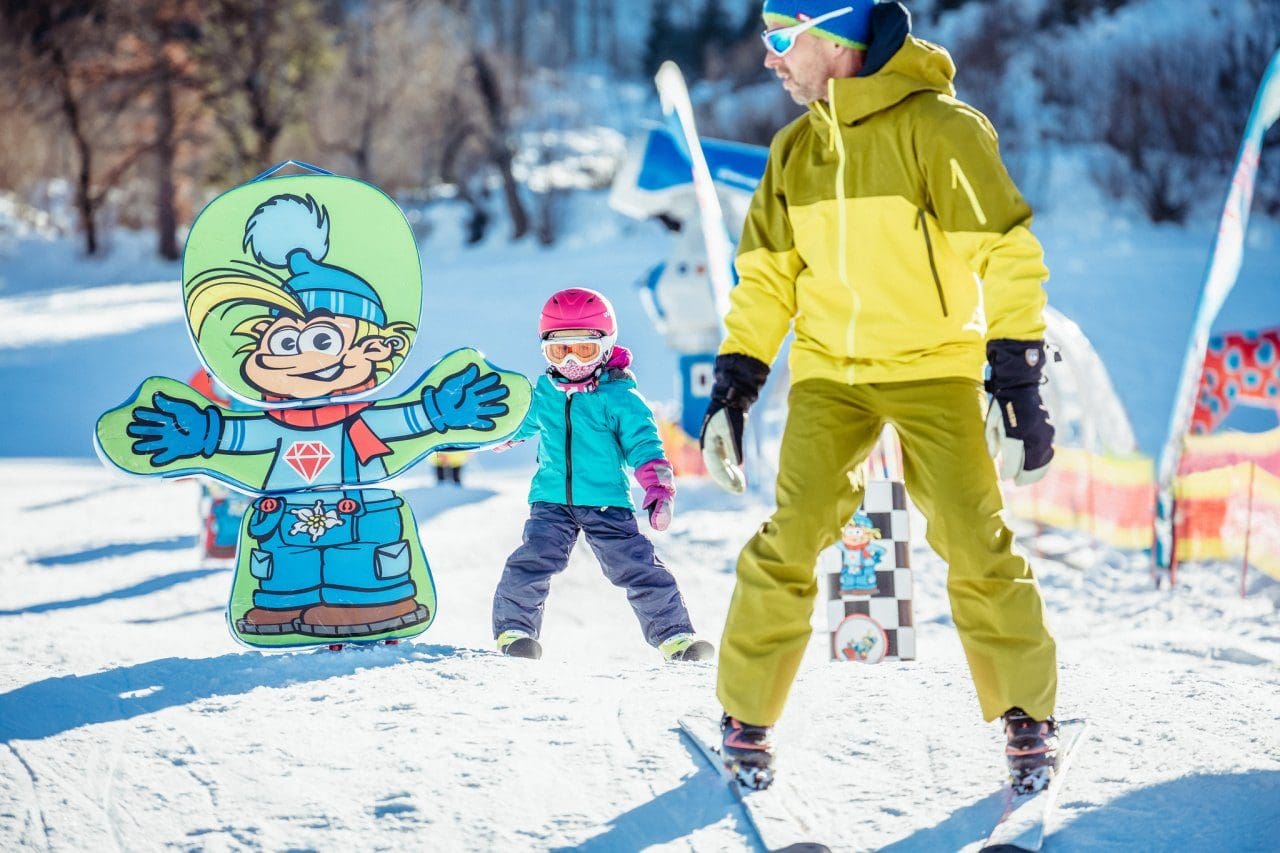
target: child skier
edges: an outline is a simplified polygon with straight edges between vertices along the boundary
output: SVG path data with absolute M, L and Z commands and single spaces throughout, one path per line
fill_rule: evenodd
M 542 655 L 538 637 L 551 577 L 565 569 L 580 530 L 584 533 L 608 580 L 624 588 L 649 644 L 659 648 L 667 660 L 707 660 L 714 653 L 710 643 L 694 638 L 690 618 L 675 581 L 637 527 L 624 465 L 633 468 L 636 480 L 645 491 L 643 503 L 652 529 L 663 532 L 671 521 L 675 491 L 671 467 L 664 457 L 654 418 L 628 369 L 630 353 L 616 344 L 617 326 L 612 306 L 602 294 L 586 288 L 571 288 L 555 293 L 542 308 L 539 330 L 548 369 L 536 384 L 528 415 L 510 443 L 537 436 L 539 464 L 530 489 L 531 516 L 525 525 L 522 545 L 509 557 L 493 599 L 493 632 L 502 654 L 536 659 Z

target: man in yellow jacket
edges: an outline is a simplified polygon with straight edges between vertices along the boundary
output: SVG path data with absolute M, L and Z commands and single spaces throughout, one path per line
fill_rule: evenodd
M 807 113 L 778 132 L 745 222 L 736 258 L 739 283 L 733 290 L 701 444 L 711 475 L 731 492 L 743 490 L 742 435 L 748 407 L 754 402 L 787 333 L 793 329 L 789 413 L 780 453 L 776 511 L 743 549 L 719 658 L 718 695 L 724 707 L 724 750 L 746 785 L 764 785 L 771 779 L 770 727 L 778 720 L 808 641 L 818 553 L 833 543 L 863 497 L 857 472 L 888 422 L 902 443 L 907 490 L 928 521 L 927 540 L 948 565 L 948 592 L 985 720 L 1004 717 L 1011 777 L 1023 789 L 1037 789 L 1049 778 L 1055 751 L 1056 652 L 1028 561 L 1012 552 L 1012 535 L 1002 521 L 996 468 L 986 453 L 1000 451 L 1002 474 L 1024 484 L 1042 477 L 1052 456 L 1053 430 L 1040 400 L 1046 271 L 1041 247 L 1029 229 L 1032 213 L 1002 165 L 994 130 L 984 115 L 954 97 L 954 65 L 945 49 L 911 36 L 909 15 L 899 3 L 868 0 L 765 0 L 765 64 Z

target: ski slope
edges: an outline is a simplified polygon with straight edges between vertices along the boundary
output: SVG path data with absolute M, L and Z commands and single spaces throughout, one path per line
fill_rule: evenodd
M 0 461 L 0 516 L 7 520 L 0 558 L 0 741 L 0 849 L 202 849 L 751 850 L 748 829 L 731 796 L 675 731 L 679 715 L 715 712 L 711 664 L 666 664 L 644 642 L 622 594 L 606 582 L 582 546 L 549 597 L 542 662 L 503 659 L 490 651 L 489 604 L 502 562 L 519 541 L 528 471 L 472 465 L 465 489 L 405 483 L 440 590 L 440 618 L 428 633 L 405 646 L 269 655 L 236 647 L 222 622 L 230 571 L 198 561 L 193 533 L 199 492 L 194 482 L 125 481 L 86 461 Z M 1036 559 L 1062 661 L 1061 710 L 1090 718 L 1096 729 L 1064 792 L 1050 850 L 1271 849 L 1280 826 L 1280 648 L 1269 598 L 1236 599 L 1231 577 L 1188 574 L 1175 595 L 1149 590 L 1144 572 L 1112 555 L 1084 554 L 1099 559 L 1084 572 L 1059 559 Z M 785 805 L 835 849 L 957 850 L 981 838 L 1000 810 L 1001 739 L 996 726 L 982 724 L 944 601 L 943 568 L 926 548 L 916 546 L 919 661 L 875 666 L 829 664 L 817 634 L 778 733 Z M 673 528 L 656 542 L 676 574 L 699 630 L 716 640 L 724 618 L 736 551 L 769 508 L 748 498 L 728 508 L 720 495 L 697 485 L 685 487 Z
M 92 420 L 152 373 L 187 377 L 196 363 L 179 314 L 166 307 L 160 283 L 177 277 L 175 268 L 124 253 L 106 266 L 76 260 L 67 246 L 44 240 L 0 258 L 0 316 L 21 319 L 0 331 L 0 376 L 12 405 L 0 437 L 0 850 L 304 849 L 489 850 L 753 850 L 749 829 L 733 798 L 675 730 L 682 714 L 716 715 L 713 665 L 662 663 L 584 546 L 552 586 L 541 662 L 502 659 L 491 652 L 489 605 L 504 560 L 520 539 L 534 449 L 474 457 L 461 490 L 433 487 L 423 466 L 400 482 L 417 516 L 439 591 L 441 614 L 429 632 L 404 646 L 268 655 L 235 646 L 222 621 L 231 572 L 196 557 L 197 484 L 124 478 L 89 458 Z M 1175 592 L 1151 590 L 1143 557 L 1095 551 L 1082 542 L 1044 536 L 1029 545 L 1060 647 L 1060 714 L 1089 717 L 1092 727 L 1051 824 L 1047 850 L 1272 850 L 1280 833 L 1280 635 L 1275 584 L 1238 599 L 1238 566 L 1186 569 Z M 946 605 L 944 568 L 919 538 L 914 547 L 919 661 L 870 667 L 829 664 L 817 633 L 778 732 L 780 806 L 835 850 L 958 851 L 982 839 L 1000 811 L 1001 734 L 982 721 Z M 423 250 L 428 279 L 422 336 L 399 380 L 407 381 L 455 345 L 479 345 L 495 363 L 534 375 L 541 367 L 533 326 L 545 295 L 571 282 L 600 287 L 615 301 L 643 392 L 657 403 L 673 397 L 675 360 L 646 322 L 631 283 L 668 248 L 665 234 L 609 215 L 590 196 L 569 211 L 568 239 L 552 251 L 495 240 L 478 251 L 455 248 L 451 221 L 442 221 Z M 1086 329 L 1112 368 L 1120 392 L 1152 403 L 1131 410 L 1138 430 L 1154 435 L 1167 416 L 1147 375 L 1173 375 L 1192 305 L 1160 294 L 1194 293 L 1208 241 L 1192 230 L 1117 228 L 1094 207 L 1077 216 L 1048 213 L 1039 224 L 1055 274 L 1050 296 Z M 673 527 L 654 541 L 679 581 L 699 632 L 718 643 L 738 550 L 770 510 L 765 496 L 728 497 L 703 483 L 682 483 Z M 1243 285 L 1264 281 L 1280 262 L 1276 227 L 1260 223 Z M 1275 296 L 1242 287 L 1235 316 L 1278 318 Z M 1095 310 L 1118 292 L 1145 309 L 1139 334 L 1124 313 Z

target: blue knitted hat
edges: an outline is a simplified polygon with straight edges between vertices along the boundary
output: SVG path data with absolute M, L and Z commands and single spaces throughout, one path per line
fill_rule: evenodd
M 329 220 L 327 210 L 308 194 L 305 198 L 288 193 L 272 197 L 257 207 L 246 224 L 244 246 L 259 262 L 276 268 L 287 269 L 291 275 L 282 287 L 295 297 L 307 312 L 325 309 L 338 316 L 351 317 L 385 327 L 387 318 L 379 296 L 365 280 L 348 270 L 321 262 L 329 251 Z
M 810 34 L 825 38 L 843 46 L 863 50 L 867 48 L 870 38 L 870 19 L 875 0 L 765 0 L 762 13 L 766 26 L 772 28 L 790 26 L 801 22 L 801 14 L 806 20 L 847 7 L 852 7 L 852 11 L 832 18 L 808 30 Z

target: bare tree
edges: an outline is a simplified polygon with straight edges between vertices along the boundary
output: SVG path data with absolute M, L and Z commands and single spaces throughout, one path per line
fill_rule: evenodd
M 206 0 L 204 34 L 194 50 L 204 72 L 209 104 L 228 144 L 230 161 L 222 164 L 222 178 L 245 179 L 275 161 L 277 144 L 287 129 L 303 124 L 308 110 L 314 108 L 309 91 L 334 62 L 335 12 L 324 3 L 311 0 L 277 0 L 268 4 L 257 0 Z
M 512 106 L 503 96 L 503 92 L 518 91 L 512 81 L 500 79 L 501 65 L 496 51 L 492 53 L 483 46 L 476 28 L 470 26 L 463 13 L 467 5 L 465 0 L 441 0 L 442 6 L 453 14 L 451 23 L 455 29 L 466 28 L 470 38 L 466 64 L 469 73 L 458 76 L 455 83 L 457 108 L 469 115 L 475 110 L 468 108 L 473 96 L 479 98 L 479 107 L 485 120 L 483 127 L 478 122 L 469 129 L 469 133 L 480 133 L 488 162 L 498 171 L 512 224 L 512 240 L 522 239 L 529 232 L 529 217 L 521 197 L 513 169 L 515 153 L 511 137 L 510 117 Z
M 317 103 L 325 105 L 310 114 L 310 127 L 322 150 L 349 162 L 354 175 L 386 187 L 417 185 L 436 179 L 434 160 L 424 176 L 419 167 L 429 159 L 424 152 L 440 150 L 457 117 L 450 105 L 456 91 L 457 66 L 467 61 L 466 49 L 440 33 L 442 18 L 440 5 L 409 0 L 387 0 L 378 4 L 354 8 L 344 23 L 338 40 L 339 62 L 317 87 Z
M 512 168 L 515 152 L 510 140 L 507 108 L 503 101 L 496 70 L 482 49 L 475 47 L 471 53 L 471 62 L 477 91 L 485 108 L 489 120 L 488 149 L 490 160 L 499 171 L 508 208 L 512 221 L 512 240 L 519 240 L 529 231 L 528 215 L 522 202 Z
M 180 221 L 189 218 L 190 210 L 181 211 L 178 199 L 180 160 L 193 158 L 184 150 L 206 142 L 198 127 L 210 115 L 204 103 L 204 79 L 193 56 L 193 49 L 203 35 L 203 5 L 193 0 L 143 0 L 118 7 L 123 32 L 119 48 L 125 59 L 119 71 L 149 113 L 147 121 L 139 123 L 139 131 L 148 135 L 147 146 L 153 157 L 153 185 L 158 254 L 173 260 L 181 256 L 176 234 Z
M 5 36 L 18 54 L 19 66 L 37 115 L 61 124 L 72 149 L 73 195 L 87 254 L 96 255 L 101 249 L 99 214 L 108 196 L 152 149 L 151 141 L 137 132 L 136 104 L 140 89 L 126 52 L 121 49 L 122 34 L 118 10 L 110 0 L 55 0 L 35 4 L 13 1 L 0 4 Z

